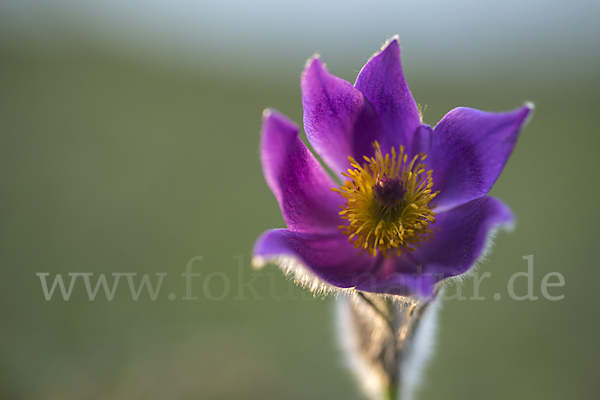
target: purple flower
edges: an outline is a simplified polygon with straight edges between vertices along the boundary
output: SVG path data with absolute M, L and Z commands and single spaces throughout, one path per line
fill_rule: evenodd
M 259 237 L 254 248 L 255 262 L 274 261 L 296 273 L 300 278 L 328 284 L 340 288 L 354 288 L 365 291 L 405 295 L 430 296 L 437 282 L 445 278 L 465 274 L 483 254 L 494 229 L 513 223 L 512 212 L 502 201 L 486 195 L 499 176 L 533 107 L 530 103 L 511 112 L 495 113 L 460 107 L 449 112 L 433 129 L 423 123 L 402 71 L 398 41 L 394 38 L 362 68 L 354 85 L 329 73 L 318 56 L 309 60 L 301 79 L 304 127 L 310 144 L 343 184 L 337 184 L 298 137 L 298 128 L 284 116 L 268 109 L 264 114 L 262 131 L 261 156 L 265 178 L 279 204 L 288 228 L 269 230 Z

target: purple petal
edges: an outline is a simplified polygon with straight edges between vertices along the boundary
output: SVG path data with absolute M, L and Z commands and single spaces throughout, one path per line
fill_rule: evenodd
M 293 231 L 313 233 L 335 230 L 339 232 L 338 226 L 343 223 L 338 214 L 344 201 L 340 195 L 331 191 L 335 184 L 323 168 L 298 137 L 298 129 L 293 123 L 283 116 L 275 112 L 266 110 L 263 120 L 261 147 L 261 157 L 265 179 L 279 203 L 283 216 L 288 227 Z
M 436 223 L 432 227 L 434 234 L 432 239 L 415 252 L 405 253 L 398 257 L 387 260 L 378 270 L 374 280 L 364 283 L 360 290 L 397 294 L 415 294 L 423 296 L 431 296 L 435 283 L 445 278 L 462 274 L 466 272 L 484 255 L 486 248 L 490 243 L 490 238 L 495 228 L 513 223 L 513 217 L 509 208 L 498 199 L 491 197 L 482 197 L 444 213 L 438 214 Z
M 361 256 L 340 230 L 326 234 L 310 234 L 293 232 L 286 229 L 268 230 L 257 240 L 253 251 L 254 255 L 268 260 L 277 258 L 282 256 L 295 258 L 318 277 L 334 286 L 345 288 L 355 286 L 361 283 L 373 268 L 377 259 L 369 256 L 365 251 Z
M 433 238 L 412 254 L 412 258 L 424 266 L 433 266 L 446 277 L 459 275 L 465 273 L 482 255 L 489 241 L 489 237 L 494 228 L 511 225 L 515 221 L 510 208 L 500 200 L 489 195 L 469 202 L 444 213 L 438 214 L 436 223 L 431 226 L 434 231 Z
M 402 262 L 396 259 L 384 259 L 377 274 L 373 274 L 356 288 L 357 290 L 378 293 L 383 293 L 401 296 L 411 296 L 430 297 L 434 290 L 436 284 L 441 279 L 432 273 L 423 273 L 424 271 L 417 266 L 403 266 L 399 269 L 406 270 L 410 270 L 410 272 L 396 272 Z
M 388 43 L 384 49 L 369 60 L 358 75 L 355 86 L 374 106 L 380 118 L 383 128 L 382 150 L 386 153 L 392 145 L 397 149 L 401 144 L 409 149 L 414 131 L 421 125 L 418 109 L 405 80 L 401 64 L 399 41 L 395 38 Z
M 468 108 L 457 108 L 449 112 L 438 124 L 433 131 L 427 127 L 420 128 L 415 135 L 413 148 L 415 152 L 424 152 L 428 155 L 427 168 L 433 170 L 434 191 L 441 191 L 435 200 L 438 212 L 444 211 L 486 195 L 498 178 L 514 148 L 521 129 L 532 110 L 532 105 L 527 105 L 511 112 L 501 113 L 485 112 Z
M 304 128 L 312 146 L 334 172 L 340 172 L 350 168 L 349 155 L 360 161 L 363 155 L 372 156 L 373 152 L 372 143 L 381 136 L 381 128 L 379 118 L 372 104 L 366 99 L 362 93 L 345 80 L 334 76 L 327 71 L 319 58 L 314 58 L 309 61 L 301 79 L 302 97 L 304 112 Z

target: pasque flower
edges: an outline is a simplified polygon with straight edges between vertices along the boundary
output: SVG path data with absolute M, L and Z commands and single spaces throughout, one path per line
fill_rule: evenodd
M 329 73 L 318 56 L 309 60 L 301 79 L 304 128 L 311 146 L 342 184 L 335 181 L 298 137 L 298 128 L 284 116 L 274 111 L 265 110 L 262 129 L 261 156 L 265 178 L 279 204 L 288 229 L 269 230 L 259 237 L 254 248 L 255 261 L 272 260 L 308 273 L 316 279 L 338 288 L 355 288 L 362 291 L 429 297 L 438 281 L 468 272 L 483 254 L 494 230 L 512 223 L 513 217 L 509 208 L 498 199 L 487 195 L 500 174 L 533 107 L 529 104 L 510 112 L 496 113 L 461 107 L 452 110 L 433 128 L 422 123 L 420 113 L 403 76 L 398 40 L 394 38 L 362 68 L 354 85 Z

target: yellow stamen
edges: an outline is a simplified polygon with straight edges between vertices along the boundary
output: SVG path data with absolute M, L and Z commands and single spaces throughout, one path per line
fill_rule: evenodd
M 426 165 L 422 163 L 426 158 L 426 154 L 418 154 L 409 161 L 402 145 L 397 153 L 393 147 L 390 154 L 383 155 L 378 142 L 374 142 L 375 157 L 363 157 L 365 162 L 362 166 L 350 156 L 349 160 L 353 168 L 341 174 L 348 179 L 339 189 L 332 188 L 346 199 L 345 208 L 339 213 L 342 219 L 346 219 L 350 223 L 340 227 L 357 249 L 367 250 L 370 255 L 375 256 L 380 252 L 384 257 L 389 257 L 393 254 L 399 255 L 406 251 L 413 251 L 432 236 L 434 232 L 427 227 L 435 221 L 435 215 L 429 203 L 439 192 L 432 193 L 432 170 L 426 172 Z

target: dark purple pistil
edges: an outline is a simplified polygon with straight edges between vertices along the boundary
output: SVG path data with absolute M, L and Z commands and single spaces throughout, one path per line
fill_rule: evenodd
M 390 178 L 385 176 L 378 179 L 376 184 L 372 188 L 375 197 L 379 203 L 389 208 L 392 208 L 399 204 L 402 200 L 406 191 L 398 178 Z

